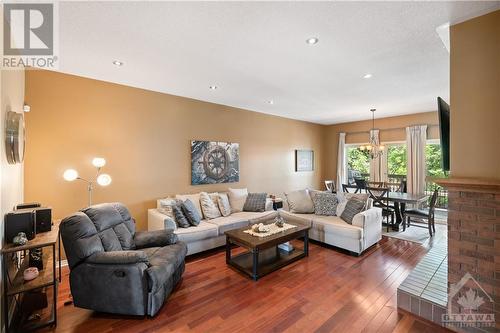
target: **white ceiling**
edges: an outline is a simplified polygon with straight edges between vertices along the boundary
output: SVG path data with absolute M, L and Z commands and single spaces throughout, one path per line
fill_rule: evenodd
M 453 23 L 500 8 L 498 2 L 205 2 L 64 2 L 59 5 L 60 71 L 73 74 L 266 113 L 323 124 L 328 124 L 371 118 L 370 108 L 377 107 L 377 117 L 431 111 L 436 109 L 436 96 L 449 100 L 449 54 L 436 31 L 437 27 L 447 22 Z M 304 40 L 313 36 L 320 38 L 317 45 L 307 45 Z M 112 64 L 113 59 L 122 61 L 126 64 L 120 68 Z M 362 79 L 367 72 L 374 76 L 370 79 Z M 218 90 L 210 90 L 209 85 L 218 85 Z

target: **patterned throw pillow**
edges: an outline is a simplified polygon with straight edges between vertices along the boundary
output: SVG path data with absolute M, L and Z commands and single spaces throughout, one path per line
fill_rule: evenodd
M 175 221 L 178 227 L 185 228 L 187 228 L 191 226 L 187 218 L 182 211 L 181 207 L 179 206 L 173 206 L 172 208 L 175 219 Z
M 352 221 L 355 215 L 363 211 L 365 207 L 366 203 L 366 201 L 359 200 L 358 198 L 352 197 L 352 198 L 348 200 L 343 211 L 341 216 L 340 216 L 342 220 L 349 224 L 352 224 Z
M 248 195 L 245 202 L 243 207 L 243 211 L 248 212 L 264 212 L 266 203 L 267 193 L 248 193 Z
M 335 193 L 327 192 L 322 192 L 316 191 L 313 196 L 313 200 L 315 212 L 316 215 L 322 215 L 331 216 L 336 215 L 337 205 L 338 201 Z
M 217 193 L 213 193 L 209 195 L 209 194 L 205 192 L 201 192 L 200 195 L 200 202 L 203 214 L 207 219 L 212 219 L 217 218 L 221 216 L 221 213 L 218 207 L 217 203 L 216 198 L 218 195 Z
M 172 206 L 175 206 L 181 203 L 182 201 L 172 198 L 164 198 L 166 199 L 161 199 L 158 201 L 159 207 L 158 206 L 158 211 L 164 214 L 173 219 L 175 219 L 175 217 L 173 213 Z
M 217 197 L 217 201 L 219 209 L 223 217 L 224 216 L 225 217 L 230 215 L 231 213 L 231 208 L 229 200 L 228 195 L 224 193 L 219 193 L 219 194 Z
M 285 194 L 289 209 L 291 213 L 314 213 L 314 205 L 308 190 L 299 190 L 286 193 Z
M 186 199 L 183 203 L 182 201 L 181 208 L 183 213 L 186 217 L 191 225 L 194 226 L 198 226 L 201 220 L 201 217 L 198 212 L 194 204 L 190 199 Z

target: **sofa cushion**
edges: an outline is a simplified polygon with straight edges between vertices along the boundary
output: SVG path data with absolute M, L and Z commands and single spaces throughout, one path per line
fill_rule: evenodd
M 187 228 L 191 226 L 188 219 L 187 218 L 184 214 L 180 206 L 174 206 L 172 207 L 175 220 L 175 221 L 178 227 L 183 228 Z
M 363 211 L 366 205 L 366 201 L 359 200 L 358 198 L 353 197 L 348 200 L 346 205 L 341 215 L 341 219 L 350 224 L 352 224 L 352 221 L 355 215 Z
M 341 216 L 344 209 L 346 205 L 348 200 L 352 198 L 356 198 L 363 201 L 366 201 L 365 210 L 371 208 L 372 204 L 372 200 L 367 193 L 338 193 L 337 196 L 338 202 L 336 215 Z
M 209 220 L 206 222 L 213 224 L 217 226 L 219 231 L 219 235 L 223 235 L 225 231 L 241 228 L 245 226 L 249 225 L 249 218 L 244 215 L 239 215 L 242 213 L 236 213 L 226 217 L 221 217 L 214 219 Z
M 290 212 L 295 213 L 314 213 L 314 207 L 312 199 L 307 190 L 298 190 L 293 192 L 285 193 L 286 198 Z
M 187 199 L 191 200 L 195 206 L 200 216 L 204 216 L 203 215 L 200 203 L 200 194 L 198 193 L 194 194 L 178 194 L 174 197 L 177 199 L 184 201 Z
M 187 199 L 183 202 L 182 201 L 181 208 L 184 215 L 185 215 L 189 222 L 192 226 L 196 226 L 200 223 L 201 219 L 201 217 L 198 212 L 194 204 L 191 200 Z
M 248 212 L 264 212 L 266 207 L 266 203 L 267 193 L 249 193 L 246 199 L 243 209 L 243 211 Z
M 231 213 L 231 207 L 229 201 L 228 195 L 225 193 L 219 193 L 217 197 L 217 203 L 222 216 L 229 216 Z
M 214 224 L 209 223 L 205 220 L 202 220 L 199 225 L 195 227 L 193 226 L 186 228 L 180 228 L 175 230 L 174 232 L 178 237 L 179 240 L 187 243 L 202 240 L 204 239 L 217 237 L 219 235 L 218 231 L 218 227 Z
M 217 200 L 218 193 L 213 193 L 209 194 L 205 192 L 201 192 L 200 195 L 200 202 L 203 214 L 206 219 L 212 219 L 217 218 L 221 216 L 221 213 L 218 207 Z
M 247 188 L 239 189 L 235 189 L 229 188 L 228 191 L 228 195 L 231 208 L 232 212 L 241 212 L 243 209 L 246 199 L 248 192 Z
M 336 194 L 329 192 L 324 192 L 316 191 L 313 197 L 312 195 L 314 206 L 316 216 L 317 215 L 324 215 L 331 216 L 336 215 L 337 204 L 338 202 Z
M 320 231 L 329 233 L 333 233 L 338 236 L 342 236 L 355 239 L 362 239 L 363 235 L 363 229 L 360 227 L 351 225 L 343 221 L 340 217 L 336 216 L 325 216 L 313 215 L 312 220 L 312 227 Z

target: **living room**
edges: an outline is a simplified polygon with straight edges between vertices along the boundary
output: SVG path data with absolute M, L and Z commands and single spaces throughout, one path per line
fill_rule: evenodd
M 500 2 L 397 2 L 393 3 L 225 2 L 68 2 L 50 3 L 55 59 L 43 53 L 34 65 L 19 47 L 8 54 L 5 40 L 1 75 L 2 139 L 1 187 L 2 237 L 2 330 L 16 332 L 38 327 L 43 331 L 65 332 L 140 331 L 230 331 L 351 332 L 498 331 L 498 241 L 500 182 L 498 139 Z M 34 227 L 45 215 L 50 211 L 49 232 L 19 229 L 19 220 L 27 216 Z M 4 26 L 15 32 L 13 12 L 40 8 L 2 6 Z M 31 253 L 43 246 L 43 266 L 33 268 Z M 486 319 L 463 319 L 462 313 L 486 315 Z M 22 38 L 14 34 L 9 47 L 21 45 Z

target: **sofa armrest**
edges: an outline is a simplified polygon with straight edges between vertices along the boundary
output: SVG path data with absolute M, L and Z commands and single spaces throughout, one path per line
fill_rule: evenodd
M 162 213 L 157 209 L 153 209 L 148 209 L 148 229 L 149 231 L 160 230 L 164 230 L 168 229 L 175 230 L 177 229 L 177 226 L 174 220 L 168 216 Z
M 148 259 L 147 255 L 142 251 L 110 251 L 108 252 L 99 252 L 95 253 L 87 258 L 86 261 L 87 263 L 98 264 L 103 264 L 107 265 L 112 264 L 126 264 L 147 263 Z
M 176 243 L 178 239 L 176 234 L 173 233 L 174 230 L 168 229 L 166 230 L 142 231 L 136 232 L 134 239 L 135 245 L 137 249 L 145 248 L 150 247 L 161 247 L 174 244 Z
M 353 225 L 366 229 L 368 227 L 378 227 L 382 228 L 382 209 L 374 207 L 357 214 L 353 217 L 352 224 Z

